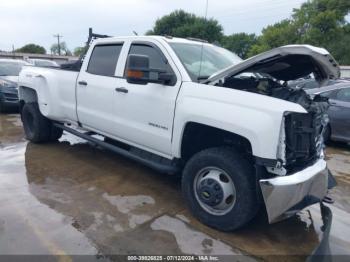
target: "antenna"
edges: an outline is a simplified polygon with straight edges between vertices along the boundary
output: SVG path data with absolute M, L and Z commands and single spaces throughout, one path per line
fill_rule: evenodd
M 132 31 L 135 36 L 138 36 L 138 33 L 136 31 Z
M 197 76 L 198 82 L 199 82 L 201 75 L 202 63 L 203 57 L 203 53 L 204 43 L 202 43 L 201 47 L 200 60 L 200 64 L 199 68 L 198 77 Z M 205 16 L 204 18 L 205 22 L 207 18 L 208 6 L 208 1 L 210 0 L 206 0 Z

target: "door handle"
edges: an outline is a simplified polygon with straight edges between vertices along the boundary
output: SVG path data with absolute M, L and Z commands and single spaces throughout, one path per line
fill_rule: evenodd
M 83 81 L 79 81 L 78 84 L 80 85 L 87 86 L 88 85 L 86 81 L 82 80 Z
M 127 89 L 123 87 L 117 87 L 119 88 L 115 88 L 115 91 L 124 93 L 128 93 L 128 89 Z

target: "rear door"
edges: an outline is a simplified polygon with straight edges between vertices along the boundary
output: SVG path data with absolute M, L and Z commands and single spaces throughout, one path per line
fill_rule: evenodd
M 134 41 L 129 43 L 130 47 L 125 47 L 126 51 L 122 74 L 124 77 L 118 79 L 118 90 L 125 90 L 120 92 L 116 90 L 115 101 L 115 114 L 118 119 L 118 125 L 117 136 L 122 139 L 148 150 L 166 156 L 170 156 L 173 123 L 176 99 L 181 83 L 181 76 L 170 56 L 162 45 L 151 41 Z M 170 84 L 166 85 L 157 83 L 137 84 L 128 83 L 125 78 L 125 69 L 126 59 L 129 54 L 145 55 L 149 57 L 150 63 L 150 67 L 164 70 L 175 74 L 174 80 Z
M 120 42 L 109 44 L 99 44 L 95 45 L 90 55 L 89 61 L 84 61 L 82 68 L 77 81 L 77 112 L 78 118 L 83 127 L 95 130 L 105 134 L 112 135 L 114 134 L 116 129 L 115 122 L 116 121 L 114 108 L 115 98 L 115 90 L 117 83 L 117 79 L 115 75 L 118 60 L 124 43 Z
M 350 88 L 344 88 L 336 91 L 332 95 L 330 99 L 329 98 L 330 106 L 328 112 L 330 119 L 331 123 L 331 127 L 332 137 L 341 140 L 345 140 L 350 141 Z

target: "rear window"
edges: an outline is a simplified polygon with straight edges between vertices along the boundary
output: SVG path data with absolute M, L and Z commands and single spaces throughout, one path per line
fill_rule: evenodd
M 92 74 L 100 75 L 105 76 L 114 76 L 118 59 L 122 48 L 122 44 L 114 44 L 112 45 L 99 45 L 94 47 L 88 66 L 87 71 L 88 72 Z

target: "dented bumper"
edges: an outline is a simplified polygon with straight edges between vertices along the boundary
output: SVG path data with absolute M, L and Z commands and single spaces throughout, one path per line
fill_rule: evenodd
M 314 164 L 292 175 L 276 177 L 269 179 L 262 179 L 259 181 L 266 208 L 269 222 L 272 223 L 279 221 L 294 214 L 305 207 L 321 200 L 326 196 L 328 188 L 328 171 L 326 161 L 321 159 Z

